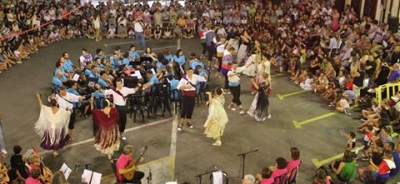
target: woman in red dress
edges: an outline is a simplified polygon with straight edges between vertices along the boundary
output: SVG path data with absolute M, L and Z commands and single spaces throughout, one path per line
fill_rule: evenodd
M 94 147 L 102 153 L 107 154 L 109 159 L 111 159 L 114 152 L 119 149 L 120 143 L 120 134 L 117 123 L 119 118 L 119 113 L 116 108 L 112 107 L 110 102 L 107 100 L 103 100 L 104 109 L 94 109 L 94 101 L 93 96 L 90 101 L 91 103 L 91 107 L 92 111 L 93 119 L 96 129 L 94 141 Z

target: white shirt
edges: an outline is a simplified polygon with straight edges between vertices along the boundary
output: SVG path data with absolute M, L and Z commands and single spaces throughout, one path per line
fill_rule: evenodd
M 114 104 L 120 106 L 124 106 L 126 105 L 126 101 L 125 97 L 126 97 L 130 94 L 134 94 L 136 92 L 134 88 L 121 87 L 123 88 L 120 90 L 119 90 L 116 88 L 115 90 L 119 91 L 123 96 L 117 93 L 112 89 L 105 90 L 104 93 L 106 95 L 113 95 L 113 100 Z
M 238 74 L 242 73 L 246 68 L 246 66 L 241 66 L 243 67 L 237 67 L 236 70 L 230 69 L 232 70 L 228 71 L 227 76 L 228 76 L 228 80 L 229 82 L 233 82 L 235 83 L 240 82 L 240 78 Z M 235 75 L 232 75 L 233 74 Z M 230 76 L 231 75 L 233 76 Z
M 199 82 L 204 82 L 208 81 L 203 77 L 195 74 L 193 74 L 191 79 L 186 75 L 185 77 L 181 78 L 181 79 L 178 84 L 177 89 L 181 88 L 183 86 L 188 86 L 192 87 L 189 89 L 182 89 L 185 91 L 194 91 L 197 89 L 190 84 L 192 84 L 196 85 L 198 81 Z
M 63 97 L 59 94 L 56 95 L 56 99 L 59 105 L 59 108 L 66 110 L 70 110 L 69 111 L 73 110 L 73 103 L 79 102 L 79 98 L 81 97 L 67 92 L 65 96 L 63 96 Z
M 143 32 L 143 28 L 140 22 L 135 22 L 134 24 L 134 28 L 135 32 Z

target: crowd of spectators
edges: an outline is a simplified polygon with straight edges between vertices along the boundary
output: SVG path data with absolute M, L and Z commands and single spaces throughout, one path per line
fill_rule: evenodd
M 398 83 L 400 78 L 399 64 L 400 52 L 399 38 L 388 29 L 388 25 L 366 17 L 360 19 L 349 5 L 341 12 L 334 8 L 331 1 L 288 1 L 277 3 L 271 1 L 237 2 L 221 4 L 217 2 L 186 2 L 184 7 L 177 3 L 165 7 L 156 1 L 152 6 L 136 4 L 126 6 L 117 3 L 95 6 L 88 4 L 78 4 L 72 1 L 43 3 L 36 5 L 29 1 L 2 5 L 0 13 L 2 40 L 0 63 L 0 71 L 4 71 L 13 65 L 27 59 L 41 47 L 58 40 L 85 37 L 98 40 L 97 36 L 101 34 L 106 38 L 131 38 L 135 36 L 133 21 L 140 20 L 145 25 L 144 34 L 147 39 L 168 39 L 200 37 L 203 48 L 201 55 L 191 54 L 187 63 L 201 75 L 208 76 L 214 61 L 217 68 L 226 49 L 232 47 L 237 51 L 236 58 L 243 65 L 253 54 L 263 56 L 273 65 L 278 72 L 287 72 L 291 75 L 290 79 L 301 88 L 320 94 L 323 99 L 329 100 L 329 106 L 340 112 L 351 115 L 352 108 L 370 106 L 362 110 L 360 119 L 362 123 L 357 127 L 364 138 L 364 146 L 360 157 L 371 162 L 366 164 L 358 163 L 354 138 L 359 135 L 352 133 L 345 134 L 351 146 L 346 146 L 343 160 L 334 163 L 329 167 L 322 167 L 317 170 L 314 183 L 328 183 L 335 178 L 344 181 L 355 179 L 358 166 L 358 177 L 367 183 L 376 182 L 384 183 L 389 177 L 396 175 L 400 168 L 400 161 L 394 141 L 391 137 L 392 132 L 400 129 L 400 118 L 398 105 L 400 93 L 378 104 L 373 99 L 375 88 L 386 83 Z M 159 83 L 171 83 L 171 90 L 175 89 L 186 61 L 181 49 L 172 54 L 167 50 L 159 54 L 154 54 L 149 46 L 140 54 L 133 45 L 126 52 L 117 47 L 113 53 L 107 56 L 101 49 L 96 49 L 95 53 L 89 54 L 93 49 L 82 49 L 79 66 L 75 66 L 67 53 L 63 53 L 56 65 L 53 81 L 54 92 L 63 85 L 70 86 L 70 92 L 79 94 L 74 83 L 69 83 L 78 73 L 81 84 L 87 85 L 91 78 L 96 79 L 92 95 L 101 95 L 101 90 L 112 87 L 114 78 L 136 74 L 135 70 L 141 71 L 146 81 L 144 88 L 149 88 Z M 279 176 L 288 174 L 286 159 L 277 158 L 275 167 L 265 168 L 257 178 L 265 183 L 272 183 Z M 132 61 L 139 61 L 141 57 L 151 58 L 147 64 L 143 63 L 139 66 L 130 66 Z M 87 103 L 76 104 L 82 111 L 83 116 L 87 116 Z M 15 34 L 35 27 L 40 27 L 22 35 Z M 199 61 L 208 53 L 206 63 Z M 94 26 L 99 20 L 100 30 Z M 41 27 L 45 22 L 52 22 L 46 26 Z M 297 160 L 299 156 L 294 157 L 292 152 L 292 159 Z M 252 76 L 253 71 L 247 74 Z

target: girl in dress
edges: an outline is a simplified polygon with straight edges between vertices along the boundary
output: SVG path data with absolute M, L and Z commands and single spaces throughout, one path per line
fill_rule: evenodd
M 205 92 L 208 96 L 209 101 L 207 103 L 209 106 L 209 111 L 208 117 L 204 125 L 205 129 L 204 133 L 207 137 L 212 138 L 216 141 L 211 145 L 216 146 L 220 146 L 222 145 L 221 138 L 224 132 L 225 127 L 228 122 L 228 119 L 227 114 L 224 108 L 224 106 L 225 100 L 223 91 L 225 91 L 221 88 L 217 88 L 215 91 L 214 97 L 213 98 L 211 92 Z
M 69 139 L 68 132 L 68 126 L 70 118 L 71 112 L 63 109 L 59 108 L 56 99 L 50 99 L 51 107 L 43 105 L 40 94 L 36 93 L 37 100 L 41 109 L 39 118 L 35 125 L 35 130 L 41 137 L 41 142 L 40 146 L 46 150 L 53 150 L 53 156 L 58 156 L 58 150 L 63 148 Z
M 257 92 L 251 105 L 247 113 L 251 116 L 255 117 L 256 121 L 264 121 L 268 118 L 269 120 L 271 117 L 269 106 L 269 98 L 268 100 L 269 92 L 269 85 L 270 87 L 269 74 L 267 73 L 263 73 L 259 79 L 259 83 L 258 81 L 257 83 L 255 79 L 251 79 L 253 85 L 257 91 Z
M 96 130 L 95 134 L 94 145 L 101 153 L 107 154 L 109 159 L 111 159 L 114 152 L 119 149 L 120 143 L 120 134 L 118 126 L 119 113 L 116 108 L 112 107 L 111 108 L 111 104 L 108 100 L 104 100 L 103 103 L 104 109 L 94 109 L 94 98 L 92 97 L 90 101 L 93 116 L 94 126 Z

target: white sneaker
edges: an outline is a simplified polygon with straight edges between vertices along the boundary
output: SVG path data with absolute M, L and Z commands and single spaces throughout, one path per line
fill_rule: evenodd
M 181 132 L 182 130 L 182 126 L 178 126 L 177 128 L 178 132 Z
M 8 153 L 5 149 L 1 149 L 1 152 L 5 155 Z
M 267 117 L 267 119 L 271 119 L 271 115 L 270 113 Z
M 255 120 L 259 122 L 263 120 L 262 119 L 258 117 L 255 117 Z
M 247 114 L 252 117 L 254 117 L 254 113 L 253 115 L 250 111 L 247 111 Z
M 240 113 L 242 115 L 246 113 L 244 110 L 241 110 Z
M 127 138 L 125 136 L 121 136 L 121 140 L 124 140 L 124 142 Z

